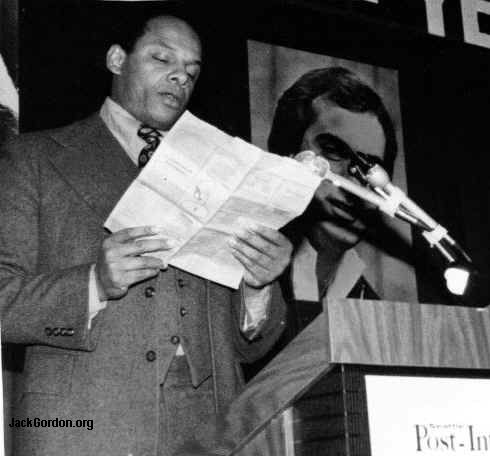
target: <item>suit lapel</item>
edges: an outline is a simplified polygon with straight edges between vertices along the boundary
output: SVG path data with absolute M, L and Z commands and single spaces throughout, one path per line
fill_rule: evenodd
M 56 130 L 51 134 L 52 138 L 62 146 L 50 155 L 50 160 L 64 178 L 80 196 L 94 211 L 98 215 L 105 220 L 126 189 L 136 177 L 139 169 L 131 161 L 125 152 L 107 128 L 98 114 L 95 114 L 89 118 L 62 129 Z

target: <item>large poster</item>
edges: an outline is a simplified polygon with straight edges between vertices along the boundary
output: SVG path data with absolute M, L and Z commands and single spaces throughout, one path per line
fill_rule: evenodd
M 394 126 L 398 151 L 394 167 L 393 182 L 401 188 L 406 189 L 405 160 L 398 86 L 398 74 L 395 70 L 274 45 L 250 40 L 248 46 L 250 99 L 252 143 L 267 150 L 267 143 L 277 103 L 282 94 L 303 75 L 313 69 L 332 67 L 343 67 L 354 73 L 367 84 L 381 97 Z M 396 247 L 385 252 L 382 239 L 376 246 L 364 241 L 360 243 L 347 255 L 337 274 L 341 282 L 332 287 L 330 297 L 341 297 L 357 279 L 362 274 L 381 299 L 413 302 L 417 301 L 415 274 L 413 269 Z M 316 283 L 315 273 L 318 254 L 306 240 L 298 250 L 292 271 L 295 299 L 314 301 L 320 298 Z M 410 226 L 391 220 L 384 221 L 400 241 L 400 246 L 410 242 Z

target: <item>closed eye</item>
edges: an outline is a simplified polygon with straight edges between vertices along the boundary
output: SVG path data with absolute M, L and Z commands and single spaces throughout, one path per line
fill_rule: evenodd
M 192 81 L 195 81 L 199 75 L 200 73 L 200 66 L 201 65 L 192 63 L 193 64 L 190 64 L 186 65 L 186 70 L 187 74 Z
M 153 59 L 159 61 L 157 62 L 168 63 L 169 61 L 168 59 L 156 56 L 153 56 Z
M 316 137 L 316 142 L 321 151 L 322 155 L 326 158 L 333 161 L 337 161 L 348 160 L 352 157 L 353 153 L 349 146 L 337 136 L 326 133 L 322 133 Z

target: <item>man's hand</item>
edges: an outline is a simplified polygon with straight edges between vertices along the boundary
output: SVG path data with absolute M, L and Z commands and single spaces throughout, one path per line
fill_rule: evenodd
M 245 283 L 251 287 L 260 288 L 270 283 L 283 273 L 290 261 L 293 247 L 288 238 L 278 231 L 264 226 L 255 225 L 242 229 L 238 231 L 230 242 L 231 251 L 235 257 L 245 268 L 244 279 Z
M 173 247 L 171 240 L 159 238 L 155 239 L 141 239 L 161 232 L 157 228 L 148 226 L 122 229 L 106 238 L 102 244 L 95 268 L 99 298 L 103 300 L 120 298 L 126 294 L 129 287 L 133 284 L 157 275 L 161 269 L 166 269 L 167 265 L 160 259 L 149 256 L 142 256 L 142 254 L 169 249 Z

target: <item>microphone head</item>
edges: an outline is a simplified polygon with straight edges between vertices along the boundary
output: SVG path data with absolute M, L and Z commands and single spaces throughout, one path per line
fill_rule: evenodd
M 376 164 L 368 170 L 365 176 L 366 181 L 373 187 L 378 187 L 382 189 L 387 186 L 390 182 L 390 178 L 387 172 L 380 165 Z
M 330 171 L 330 166 L 328 161 L 323 157 L 319 156 L 310 150 L 305 150 L 295 155 L 294 158 L 295 160 L 300 162 L 304 165 L 308 167 L 310 171 L 322 178 L 326 177 L 326 176 Z

